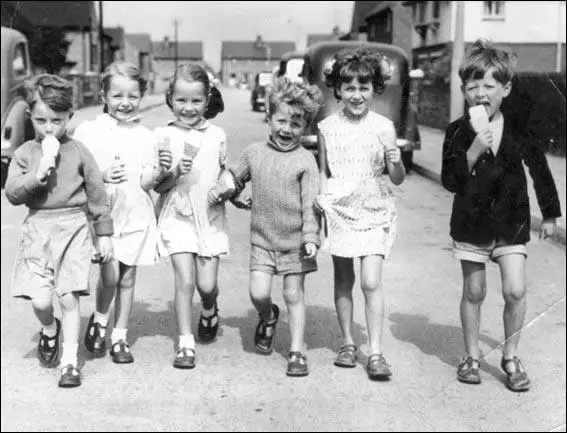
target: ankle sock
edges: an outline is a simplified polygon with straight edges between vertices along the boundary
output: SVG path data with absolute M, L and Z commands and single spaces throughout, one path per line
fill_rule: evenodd
M 77 363 L 78 343 L 62 343 L 62 354 L 60 364 L 62 368 L 70 364 L 77 368 Z
M 51 324 L 47 326 L 43 326 L 42 328 L 42 332 L 45 336 L 50 337 L 54 337 L 57 333 L 57 324 L 55 318 L 54 318 Z
M 179 338 L 179 349 L 184 348 L 191 349 L 195 350 L 195 340 L 193 335 L 192 334 L 190 335 L 180 335 Z
M 108 323 L 109 314 L 108 313 L 104 314 L 96 312 L 95 310 L 94 317 L 94 323 L 97 323 L 101 325 L 101 328 L 99 328 L 100 335 L 103 339 L 104 338 L 106 334 L 106 329 L 105 329 Z
M 111 337 L 112 343 L 113 345 L 119 341 L 120 340 L 128 341 L 126 339 L 127 334 L 127 330 L 125 327 L 124 329 L 114 328 Z

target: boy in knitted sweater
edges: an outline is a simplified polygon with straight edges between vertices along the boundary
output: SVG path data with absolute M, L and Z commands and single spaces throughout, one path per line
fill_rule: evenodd
M 61 330 L 63 334 L 60 387 L 72 388 L 81 385 L 81 375 L 77 368 L 77 357 L 80 320 L 79 295 L 87 295 L 91 262 L 91 237 L 87 220 L 87 213 L 92 220 L 99 254 L 104 262 L 111 259 L 113 226 L 101 173 L 92 155 L 85 146 L 67 135 L 66 126 L 72 115 L 73 88 L 71 84 L 57 76 L 44 74 L 37 77 L 27 90 L 29 113 L 35 132 L 35 139 L 25 142 L 15 152 L 9 168 L 5 189 L 7 199 L 14 205 L 26 205 L 30 212 L 23 223 L 20 243 L 13 273 L 12 296 L 31 300 L 35 315 L 42 325 L 38 346 L 38 357 L 43 366 L 56 367 L 60 352 L 59 343 Z M 52 300 L 54 292 L 58 298 L 62 315 L 61 321 L 55 318 Z
M 294 83 L 282 76 L 270 94 L 270 113 L 269 124 L 271 132 L 267 142 L 256 143 L 247 147 L 240 156 L 237 164 L 230 169 L 233 179 L 221 179 L 217 186 L 210 191 L 209 198 L 210 203 L 217 203 L 237 195 L 243 188 L 246 182 L 251 181 L 252 193 L 251 218 L 250 297 L 260 316 L 255 335 L 255 347 L 260 353 L 269 354 L 274 350 L 275 332 L 279 314 L 279 307 L 271 302 L 271 283 L 273 275 L 282 275 L 284 280 L 284 299 L 288 310 L 291 340 L 287 372 L 287 376 L 305 376 L 309 373 L 304 350 L 305 313 L 304 290 L 305 274 L 317 270 L 316 254 L 320 244 L 318 223 L 314 210 L 314 199 L 319 190 L 319 179 L 318 170 L 314 156 L 300 145 L 301 136 L 320 106 L 323 96 L 316 86 Z M 234 180 L 236 188 L 229 188 L 230 180 Z

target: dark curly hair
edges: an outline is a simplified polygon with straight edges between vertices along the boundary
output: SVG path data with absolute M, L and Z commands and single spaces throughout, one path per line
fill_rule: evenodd
M 506 84 L 512 80 L 517 59 L 517 55 L 504 48 L 496 48 L 489 39 L 478 39 L 472 46 L 465 60 L 459 70 L 459 76 L 463 85 L 469 80 L 482 79 L 488 70 L 494 68 L 493 78 L 502 84 Z
M 269 112 L 271 115 L 275 113 L 279 104 L 284 103 L 301 111 L 308 124 L 310 123 L 323 103 L 323 96 L 321 90 L 315 85 L 311 85 L 301 82 L 295 82 L 284 76 L 278 78 L 274 85 L 270 88 L 269 105 Z
M 326 86 L 334 89 L 334 95 L 339 101 L 340 97 L 338 92 L 342 83 L 350 83 L 354 78 L 358 79 L 360 83 L 372 83 L 374 93 L 379 94 L 383 93 L 386 87 L 386 83 L 390 78 L 390 66 L 385 56 L 377 52 L 373 52 L 364 47 L 353 49 L 344 49 L 335 54 L 331 68 L 324 71 Z
M 66 112 L 73 109 L 73 87 L 70 82 L 58 76 L 49 74 L 41 74 L 26 82 L 22 89 L 23 95 L 31 111 L 39 100 L 44 103 L 55 112 Z
M 211 119 L 215 117 L 220 113 L 224 111 L 224 103 L 222 97 L 222 95 L 219 90 L 210 79 L 206 69 L 197 63 L 180 65 L 175 71 L 172 76 L 167 90 L 165 95 L 167 104 L 170 109 L 172 108 L 172 97 L 175 89 L 175 85 L 179 79 L 189 82 L 201 82 L 204 86 L 205 93 L 208 97 L 208 103 L 204 115 L 205 119 Z

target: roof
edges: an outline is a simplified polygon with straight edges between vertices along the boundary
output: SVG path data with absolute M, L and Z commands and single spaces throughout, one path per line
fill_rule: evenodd
M 58 27 L 91 29 L 97 26 L 94 1 L 8 1 L 2 0 L 2 10 L 3 14 L 8 10 L 20 14 L 33 26 Z M 11 18 L 17 18 L 12 16 Z
M 178 59 L 198 60 L 202 60 L 203 56 L 203 44 L 199 41 L 179 41 L 177 51 Z M 175 42 L 170 40 L 167 48 L 164 42 L 153 42 L 153 53 L 155 59 L 175 59 Z
M 350 33 L 363 33 L 367 31 L 366 18 L 371 11 L 378 6 L 385 2 L 369 1 L 354 1 L 354 9 L 353 13 L 351 26 Z
M 308 46 L 314 43 L 325 41 L 329 41 L 338 39 L 336 34 L 308 34 L 307 37 L 307 46 Z
M 139 52 L 151 53 L 152 47 L 152 43 L 150 35 L 146 33 L 140 34 L 126 34 L 125 37 L 126 41 L 131 45 Z
M 265 49 L 257 48 L 256 41 L 222 41 L 221 59 L 236 59 L 259 60 L 265 60 L 267 54 Z M 271 48 L 270 57 L 273 59 L 278 59 L 287 52 L 291 51 L 295 51 L 296 47 L 294 42 L 273 41 L 265 41 L 263 42 Z
M 123 49 L 125 44 L 125 33 L 124 28 L 120 27 L 113 28 L 104 28 L 104 33 L 108 35 L 112 40 L 111 47 L 116 48 Z
M 375 6 L 365 17 L 365 19 L 367 19 L 387 9 L 393 9 L 400 6 L 404 7 L 402 6 L 404 2 L 400 1 L 381 1 L 379 5 Z

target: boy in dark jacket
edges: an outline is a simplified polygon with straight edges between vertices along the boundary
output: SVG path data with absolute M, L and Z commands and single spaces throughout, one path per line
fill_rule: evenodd
M 526 245 L 530 238 L 530 213 L 526 178 L 522 162 L 526 164 L 532 178 L 543 220 L 539 239 L 550 237 L 556 228 L 556 218 L 561 216 L 558 194 L 545 156 L 534 141 L 514 130 L 500 110 L 503 99 L 511 92 L 514 56 L 494 47 L 486 41 L 478 40 L 474 45 L 459 72 L 463 92 L 469 107 L 484 106 L 490 121 L 487 128 L 475 131 L 468 114 L 450 124 L 447 128 L 443 145 L 442 182 L 445 188 L 455 194 L 450 225 L 450 234 L 453 239 L 455 257 L 461 261 L 463 277 L 463 294 L 460 308 L 466 355 L 458 367 L 457 378 L 463 383 L 480 384 L 479 365 L 479 343 L 480 309 L 486 293 L 486 278 L 485 265 L 490 259 L 499 265 L 502 277 L 502 291 L 505 302 L 504 314 L 505 342 L 501 367 L 507 375 L 507 387 L 513 391 L 527 391 L 530 386 L 530 381 L 517 354 L 517 348 L 526 310 L 525 262 L 527 255 Z

